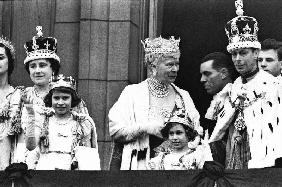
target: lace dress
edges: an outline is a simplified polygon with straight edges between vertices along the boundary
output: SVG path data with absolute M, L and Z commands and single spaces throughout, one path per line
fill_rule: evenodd
M 11 145 L 11 140 L 9 136 L 8 136 L 10 132 L 10 127 L 8 121 L 10 119 L 9 110 L 9 103 L 11 94 L 14 90 L 15 89 L 11 86 L 9 86 L 6 96 L 2 96 L 0 104 L 0 148 L 1 152 L 0 157 L 0 170 L 4 170 L 9 164 L 10 163 Z
M 38 145 L 33 151 L 27 151 L 25 143 L 25 135 L 26 129 L 31 123 L 35 125 L 35 129 L 34 134 L 26 135 L 29 136 L 39 137 L 41 132 L 43 122 L 44 122 L 46 110 L 48 110 L 45 105 L 43 98 L 38 95 L 34 87 L 26 87 L 28 88 L 21 87 L 17 87 L 15 91 L 12 96 L 11 103 L 11 114 L 13 119 L 11 123 L 12 123 L 12 130 L 15 135 L 15 142 L 12 159 L 13 163 L 23 162 L 27 163 L 29 169 L 35 169 L 38 160 L 40 155 Z M 81 102 L 78 106 L 73 109 L 79 113 L 84 113 L 88 115 L 88 111 L 83 102 Z M 32 107 L 34 111 L 34 115 L 29 115 L 29 109 Z M 23 98 L 26 98 L 30 104 L 23 104 Z
M 178 153 L 171 151 L 165 152 L 161 152 L 155 157 L 150 160 L 149 165 L 150 169 L 153 170 L 181 170 L 198 169 L 202 169 L 205 161 L 212 161 L 212 155 L 209 146 L 205 145 L 200 145 L 195 149 L 188 149 L 186 152 Z
M 89 136 L 84 136 L 91 132 L 85 132 L 79 122 L 72 116 L 62 121 L 58 121 L 56 117 L 53 116 L 48 119 L 47 125 L 48 133 L 48 142 L 49 142 L 48 146 L 43 146 L 41 141 L 40 150 L 40 157 L 36 169 L 39 170 L 54 170 L 58 169 L 65 170 L 71 170 L 71 164 L 74 159 L 74 150 L 77 145 L 84 145 L 91 140 Z
M 150 106 L 149 113 L 149 118 L 150 120 L 157 119 L 161 120 L 164 125 L 165 121 L 169 119 L 172 114 L 174 110 L 179 110 L 184 109 L 184 104 L 180 95 L 176 92 L 174 109 L 168 106 L 164 107 Z M 155 156 L 161 152 L 165 152 L 169 150 L 170 149 L 170 145 L 168 141 L 166 140 L 162 140 L 162 142 L 158 145 L 154 145 L 150 148 L 152 148 L 151 154 L 151 158 Z M 159 136 L 161 136 L 160 133 Z

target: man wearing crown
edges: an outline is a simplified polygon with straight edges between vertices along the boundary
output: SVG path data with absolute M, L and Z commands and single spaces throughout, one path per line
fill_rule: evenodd
M 199 134 L 203 134 L 199 124 L 199 115 L 188 92 L 179 88 L 173 84 L 176 78 L 179 68 L 179 60 L 180 54 L 179 45 L 180 39 L 177 40 L 173 37 L 166 39 L 159 37 L 153 39 L 147 38 L 142 42 L 145 50 L 145 62 L 151 72 L 151 76 L 147 79 L 138 84 L 128 85 L 122 92 L 118 100 L 109 111 L 109 132 L 113 139 L 115 144 L 110 167 L 111 170 L 144 170 L 148 169 L 148 163 L 150 159 L 155 156 L 155 149 L 164 141 L 160 131 L 164 126 L 166 119 L 170 117 L 175 110 L 183 109 L 188 115 L 189 122 L 193 128 Z M 193 142 L 189 142 L 190 147 L 194 147 L 198 145 L 200 138 L 198 135 Z
M 212 142 L 222 138 L 226 130 L 228 130 L 228 137 L 226 149 L 226 168 L 231 169 L 258 168 L 269 167 L 274 166 L 276 158 L 280 157 L 280 153 L 279 142 L 281 142 L 280 131 L 280 117 L 278 113 L 280 98 L 278 93 L 278 89 L 275 84 L 275 80 L 273 76 L 263 71 L 259 70 L 257 61 L 259 50 L 261 46 L 257 39 L 258 25 L 255 18 L 247 16 L 243 16 L 243 2 L 238 0 L 235 3 L 237 10 L 236 12 L 238 16 L 229 21 L 225 28 L 229 40 L 229 44 L 226 49 L 232 56 L 232 60 L 236 69 L 239 73 L 240 77 L 236 79 L 230 89 L 225 90 L 228 97 L 224 104 L 224 108 L 218 115 L 217 123 L 209 141 Z

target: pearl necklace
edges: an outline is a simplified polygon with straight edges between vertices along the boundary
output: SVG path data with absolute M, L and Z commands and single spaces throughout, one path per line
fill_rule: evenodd
M 42 99 L 43 101 L 46 95 L 47 95 L 49 91 L 44 91 L 41 93 L 40 94 L 38 90 L 34 85 L 33 89 L 34 87 L 33 91 L 34 89 L 34 94 L 36 97 Z
M 147 82 L 148 82 L 148 87 L 151 94 L 155 97 L 160 98 L 167 97 L 169 93 L 169 90 L 167 85 L 161 82 L 154 78 L 149 78 Z
M 55 123 L 60 126 L 63 126 L 69 124 L 72 118 L 73 117 L 68 117 L 68 118 L 61 120 L 63 119 L 58 120 L 58 118 L 55 118 Z

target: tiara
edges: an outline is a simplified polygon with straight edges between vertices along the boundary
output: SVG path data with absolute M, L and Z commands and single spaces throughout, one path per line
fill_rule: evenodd
M 49 81 L 51 88 L 51 90 L 55 88 L 63 87 L 70 88 L 74 90 L 76 90 L 76 83 L 75 78 L 74 80 L 71 76 L 67 77 L 66 77 L 62 74 L 61 74 L 57 76 L 52 76 Z
M 0 38 L 0 43 L 1 43 L 6 47 L 9 49 L 13 59 L 15 59 L 15 50 L 14 46 L 11 41 L 9 41 L 6 37 L 2 36 Z
M 160 36 L 160 37 L 154 39 L 146 38 L 143 42 L 141 39 L 141 42 L 143 45 L 145 53 L 158 54 L 164 54 L 175 53 L 179 53 L 179 47 L 180 37 L 179 39 L 175 39 L 172 35 L 169 39 L 165 39 Z
M 194 126 L 192 121 L 189 117 L 187 113 L 182 109 L 178 109 L 178 111 L 177 109 L 169 119 L 167 122 L 168 123 L 178 123 L 188 126 L 193 129 L 194 129 Z

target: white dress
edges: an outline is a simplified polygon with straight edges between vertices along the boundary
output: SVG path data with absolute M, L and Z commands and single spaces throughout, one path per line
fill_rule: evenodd
M 56 117 L 53 116 L 49 118 L 48 133 L 49 146 L 46 152 L 41 153 L 38 162 L 36 169 L 39 170 L 54 170 L 58 169 L 65 170 L 70 170 L 73 157 L 73 147 L 76 141 L 77 137 L 82 134 L 82 130 L 77 121 L 74 120 L 72 116 L 66 120 L 62 123 L 57 121 Z
M 10 132 L 10 127 L 8 122 L 9 118 L 9 103 L 11 94 L 14 90 L 15 89 L 11 86 L 10 85 L 6 96 L 2 96 L 0 104 L 0 148 L 1 152 L 0 157 L 0 170 L 4 170 L 9 164 L 10 160 L 11 148 L 11 141 L 9 136 L 8 138 L 8 136 Z
M 148 165 L 149 165 L 150 169 L 153 170 L 183 170 L 198 169 L 202 169 L 205 161 L 211 161 L 213 160 L 212 156 L 211 151 L 208 145 L 200 145 L 195 149 L 188 149 L 188 150 L 184 152 L 178 153 L 172 151 L 168 152 L 162 152 L 157 156 L 151 159 Z
M 48 110 L 45 106 L 45 104 L 42 97 L 38 96 L 35 90 L 35 87 L 28 87 L 26 88 L 22 87 L 18 87 L 11 97 L 11 116 L 15 119 L 19 118 L 20 120 L 13 124 L 15 131 L 14 133 L 16 138 L 16 142 L 14 147 L 12 159 L 12 163 L 16 163 L 23 162 L 27 164 L 29 169 L 35 169 L 38 160 L 40 155 L 39 151 L 39 147 L 37 147 L 31 151 L 27 151 L 25 143 L 25 136 L 26 128 L 32 123 L 38 128 L 35 128 L 34 136 L 39 137 L 42 127 L 45 118 L 46 110 Z M 88 111 L 86 107 L 84 102 L 82 102 L 72 110 L 88 115 Z M 32 106 L 34 111 L 34 115 L 32 116 L 28 114 L 28 107 L 24 104 L 22 98 L 24 97 L 28 98 L 29 102 Z M 95 132 L 95 140 L 96 138 L 96 130 L 94 122 L 93 124 L 93 128 Z M 20 127 L 21 130 L 22 128 L 22 132 L 18 131 Z

